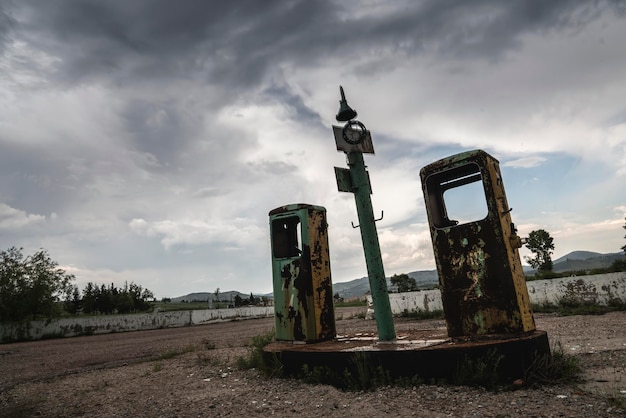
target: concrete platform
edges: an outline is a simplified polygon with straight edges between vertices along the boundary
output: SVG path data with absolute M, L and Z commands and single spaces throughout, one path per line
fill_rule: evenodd
M 550 353 L 548 337 L 546 331 L 535 331 L 518 335 L 494 335 L 466 338 L 449 338 L 439 329 L 416 331 L 397 335 L 397 340 L 393 342 L 379 342 L 376 335 L 367 333 L 337 336 L 334 340 L 306 344 L 295 342 L 274 342 L 264 347 L 264 355 L 277 357 L 282 363 L 284 372 L 289 375 L 299 375 L 305 365 L 310 369 L 319 366 L 327 367 L 337 372 L 342 372 L 346 369 L 352 373 L 358 373 L 364 366 L 376 368 L 380 366 L 393 378 L 418 376 L 424 379 L 442 379 L 453 381 L 458 375 L 462 367 L 472 360 L 493 361 L 499 358 L 497 373 L 503 379 L 515 379 L 522 378 L 536 356 Z

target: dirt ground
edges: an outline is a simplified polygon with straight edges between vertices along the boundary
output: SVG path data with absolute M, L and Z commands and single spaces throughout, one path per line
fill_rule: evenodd
M 254 370 L 238 370 L 235 359 L 247 354 L 252 337 L 272 332 L 273 318 L 217 323 L 200 326 L 8 344 L 0 345 L 0 416 L 109 417 L 116 416 L 161 417 L 286 416 L 359 416 L 486 417 L 595 417 L 626 416 L 626 311 L 599 316 L 572 316 L 536 315 L 537 327 L 548 332 L 552 345 L 560 343 L 565 351 L 578 357 L 584 370 L 584 381 L 580 383 L 503 391 L 489 391 L 469 387 L 425 385 L 413 387 L 384 387 L 372 392 L 343 392 L 329 385 L 312 385 L 289 379 L 264 379 Z M 344 308 L 337 311 L 337 329 L 340 334 L 376 331 L 375 321 L 354 318 L 355 313 L 365 308 Z M 397 333 L 418 329 L 445 329 L 445 323 L 440 320 L 419 321 L 398 318 L 394 320 Z

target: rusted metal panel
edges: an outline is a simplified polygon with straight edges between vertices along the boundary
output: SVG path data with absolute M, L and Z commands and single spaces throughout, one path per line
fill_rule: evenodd
M 270 218 L 272 253 L 272 261 L 276 336 L 276 340 L 311 342 L 329 339 L 336 335 L 332 293 L 326 212 L 323 207 L 305 204 L 296 204 L 277 208 L 269 212 Z
M 518 250 L 521 242 L 513 225 L 497 160 L 482 150 L 476 150 L 455 155 L 435 162 L 423 168 L 420 173 L 439 278 L 448 331 L 451 337 L 472 335 L 514 333 L 532 331 L 535 327 Z M 445 191 L 477 182 L 482 184 L 486 200 L 487 213 L 485 218 L 462 223 L 449 219 L 444 195 Z

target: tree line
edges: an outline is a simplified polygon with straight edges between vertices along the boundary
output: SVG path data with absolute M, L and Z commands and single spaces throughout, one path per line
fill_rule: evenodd
M 104 284 L 100 286 L 89 281 L 82 292 L 82 298 L 78 287 L 74 286 L 71 291 L 71 296 L 68 294 L 64 302 L 64 309 L 71 314 L 76 314 L 81 312 L 85 314 L 111 314 L 116 313 L 123 314 L 150 311 L 152 307 L 151 301 L 155 298 L 151 291 L 131 282 L 129 285 L 126 281 L 123 288 L 117 288 L 112 282 L 107 288 Z
M 75 276 L 66 272 L 51 258 L 46 250 L 41 249 L 33 254 L 25 256 L 22 248 L 11 247 L 7 250 L 0 251 L 0 322 L 19 322 L 32 319 L 51 318 L 69 314 L 96 314 L 125 313 L 147 311 L 153 308 L 149 302 L 153 299 L 153 292 L 133 283 L 127 283 L 120 289 L 112 284 L 108 287 L 104 285 L 99 286 L 91 282 L 86 285 L 82 293 L 74 283 Z

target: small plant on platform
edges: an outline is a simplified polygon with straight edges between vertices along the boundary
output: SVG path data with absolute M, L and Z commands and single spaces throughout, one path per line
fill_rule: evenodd
M 276 377 L 282 375 L 282 364 L 276 355 L 265 354 L 263 348 L 274 340 L 274 331 L 271 332 L 253 337 L 249 349 L 248 355 L 237 358 L 236 363 L 238 368 L 243 369 L 257 369 L 264 375 L 268 377 Z
M 488 351 L 482 356 L 478 358 L 471 358 L 466 356 L 458 365 L 456 373 L 452 378 L 452 383 L 456 385 L 469 386 L 480 386 L 489 389 L 494 388 L 503 383 L 501 374 L 499 370 L 500 364 L 504 356 L 498 352 L 499 351 L 494 349 Z
M 535 356 L 534 360 L 526 371 L 524 380 L 530 385 L 545 384 L 554 384 L 575 382 L 579 380 L 582 372 L 579 361 L 576 357 L 565 353 L 560 342 L 557 343 L 551 353 Z
M 366 353 L 357 353 L 349 362 L 343 370 L 337 370 L 333 368 L 325 366 L 316 366 L 312 367 L 304 365 L 300 376 L 305 382 L 313 384 L 329 384 L 340 389 L 361 391 L 370 391 L 382 386 L 394 384 L 395 381 L 384 367 L 376 362 Z

